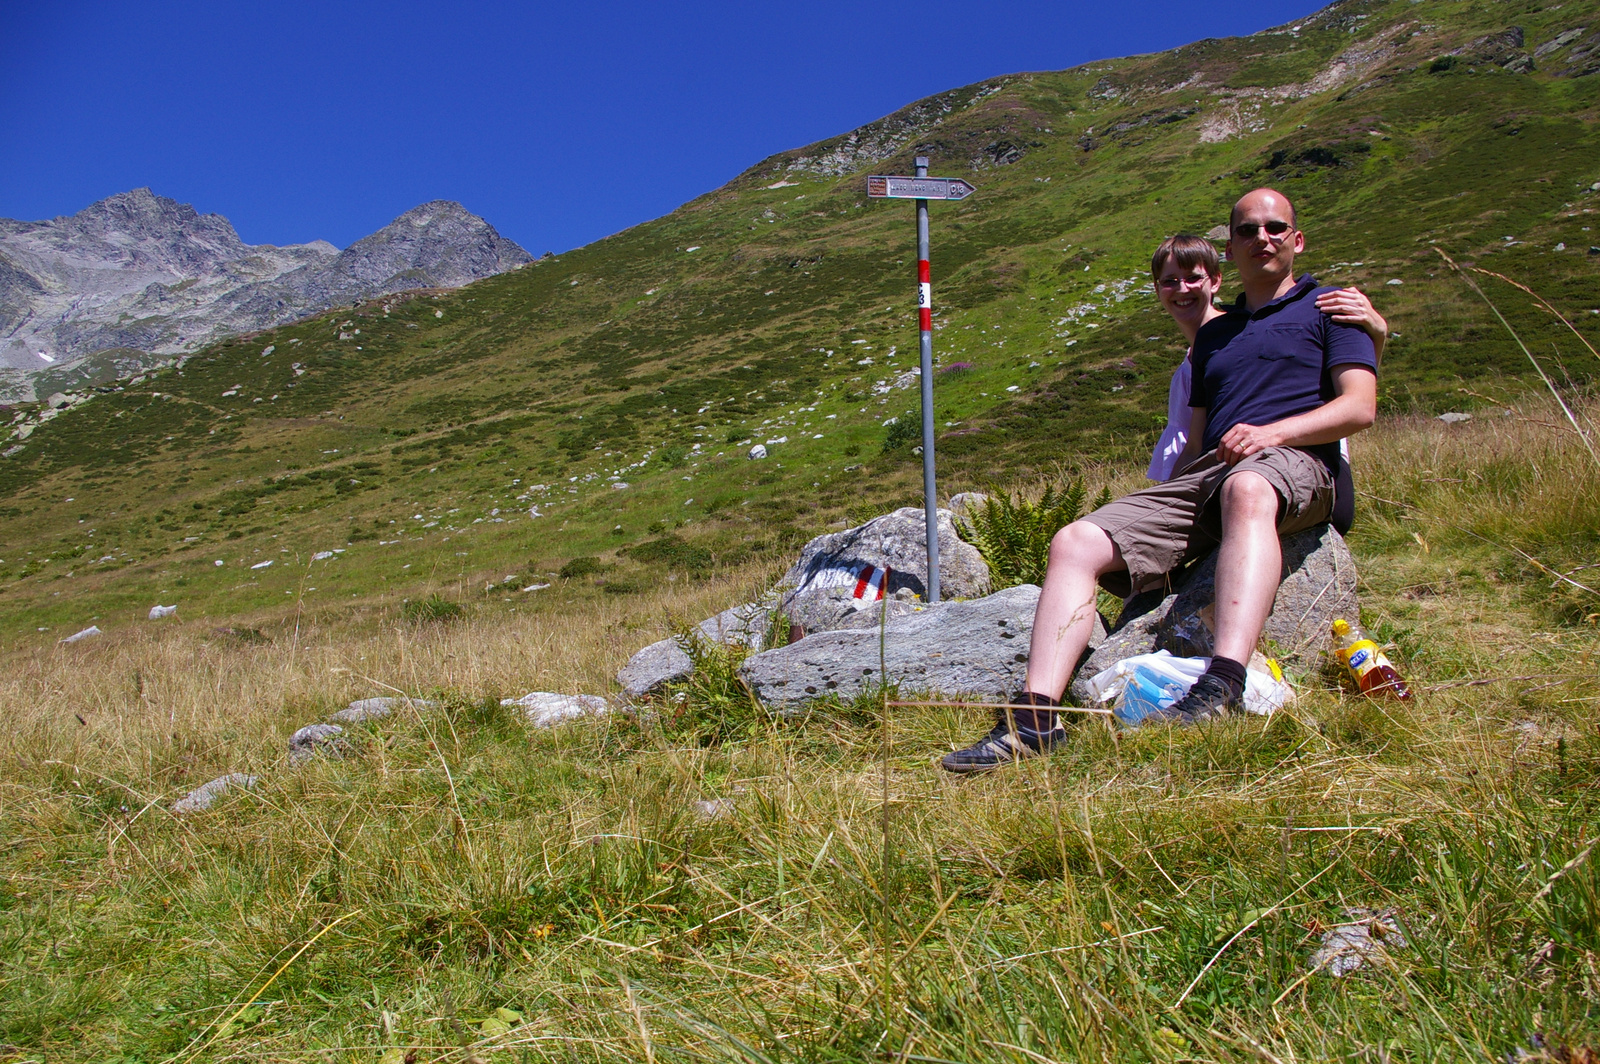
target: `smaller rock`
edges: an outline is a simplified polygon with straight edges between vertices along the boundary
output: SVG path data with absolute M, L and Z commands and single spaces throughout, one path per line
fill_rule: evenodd
M 651 644 L 637 652 L 617 674 L 617 680 L 629 698 L 639 698 L 667 684 L 687 678 L 694 672 L 694 663 L 674 638 L 667 638 Z
M 103 632 L 96 625 L 92 625 L 87 628 L 72 635 L 57 641 L 63 644 L 69 644 L 78 642 L 85 639 L 103 634 Z
M 763 444 L 758 443 L 751 447 L 746 456 L 752 460 L 757 460 L 764 459 L 768 457 L 767 447 Z
M 948 508 L 959 529 L 962 523 L 971 522 L 982 509 L 990 497 L 984 492 L 962 492 L 950 498 Z
M 1448 412 L 1437 416 L 1436 420 L 1449 424 L 1453 424 L 1471 420 L 1472 415 L 1464 412 Z
M 169 606 L 157 604 L 150 609 L 148 616 L 148 620 L 155 620 L 174 615 L 177 611 L 178 607 L 176 604 Z
M 46 403 L 49 409 L 54 410 L 58 410 L 64 408 L 69 405 L 70 401 L 68 397 L 62 393 L 58 392 L 52 394 L 47 398 Z
M 727 819 L 735 813 L 735 801 L 729 797 L 711 800 L 698 800 L 693 803 L 693 808 L 698 818 L 709 821 Z
M 1313 972 L 1325 971 L 1337 979 L 1370 963 L 1377 965 L 1387 963 L 1387 954 L 1390 950 L 1407 948 L 1409 944 L 1396 918 L 1396 911 L 1392 908 L 1379 911 L 1362 908 L 1350 908 L 1345 911 L 1351 921 L 1336 925 L 1325 932 L 1319 947 L 1308 960 L 1308 969 Z
M 348 752 L 349 746 L 343 739 L 344 729 L 336 724 L 317 723 L 302 727 L 293 734 L 288 743 L 290 764 L 301 764 L 319 755 L 340 759 Z
M 533 692 L 516 699 L 503 699 L 501 705 L 523 708 L 532 726 L 546 728 L 583 716 L 602 715 L 608 712 L 609 706 L 605 699 L 588 695 L 569 695 L 547 692 Z
M 171 811 L 178 815 L 208 810 L 216 799 L 231 789 L 252 789 L 260 782 L 257 776 L 240 773 L 233 773 L 212 780 L 195 789 L 173 804 Z
M 437 708 L 437 703 L 425 700 L 402 697 L 376 697 L 353 701 L 345 708 L 330 715 L 329 720 L 339 724 L 353 724 L 387 717 L 397 709 L 404 707 L 408 704 L 418 710 Z

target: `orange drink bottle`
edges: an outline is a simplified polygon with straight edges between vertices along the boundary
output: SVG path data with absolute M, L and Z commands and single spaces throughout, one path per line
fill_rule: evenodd
M 1389 695 L 1402 700 L 1410 700 L 1413 696 L 1403 679 L 1376 643 L 1359 628 L 1341 618 L 1332 623 L 1336 657 L 1347 669 L 1361 691 L 1370 696 Z

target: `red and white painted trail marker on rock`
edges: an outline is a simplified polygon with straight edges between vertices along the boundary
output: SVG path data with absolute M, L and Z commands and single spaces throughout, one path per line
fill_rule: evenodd
M 873 175 L 868 177 L 868 197 L 915 199 L 918 248 L 917 276 L 920 338 L 921 392 L 926 535 L 928 559 L 927 602 L 940 602 L 937 508 L 935 478 L 931 298 L 929 246 L 928 200 L 963 200 L 977 190 L 974 186 L 959 178 L 934 178 L 927 176 L 928 157 L 916 157 L 915 162 L 916 176 Z

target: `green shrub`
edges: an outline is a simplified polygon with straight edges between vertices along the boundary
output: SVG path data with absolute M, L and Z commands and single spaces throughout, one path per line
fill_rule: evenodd
M 636 560 L 645 563 L 659 562 L 676 569 L 687 570 L 693 573 L 702 573 L 711 569 L 714 563 L 713 553 L 704 546 L 689 543 L 676 535 L 668 534 L 627 549 L 626 553 Z
M 603 571 L 604 567 L 597 558 L 590 556 L 582 556 L 570 560 L 560 568 L 559 575 L 564 579 L 573 579 L 595 574 Z
M 403 605 L 402 616 L 408 622 L 417 624 L 450 623 L 460 619 L 466 614 L 464 608 L 435 592 L 425 598 L 408 601 Z
M 1019 494 L 991 493 L 977 512 L 961 519 L 960 530 L 963 538 L 975 545 L 988 563 L 997 589 L 1028 583 L 1042 584 L 1047 566 L 1050 544 L 1054 534 L 1081 515 L 1087 489 L 1080 477 L 1067 482 L 1060 491 L 1050 484 L 1036 501 Z M 1104 488 L 1094 503 L 1095 508 L 1110 500 L 1109 490 Z
M 897 417 L 887 426 L 881 452 L 887 454 L 920 438 L 921 432 L 921 407 L 904 412 Z

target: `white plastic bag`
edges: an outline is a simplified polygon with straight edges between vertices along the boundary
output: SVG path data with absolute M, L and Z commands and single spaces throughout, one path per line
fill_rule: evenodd
M 1163 650 L 1148 654 L 1137 655 L 1121 660 L 1087 681 L 1091 696 L 1097 702 L 1114 701 L 1113 710 L 1116 719 L 1125 726 L 1136 726 L 1152 713 L 1170 706 L 1182 697 L 1209 666 L 1210 659 L 1205 657 L 1178 658 Z M 1243 706 L 1248 713 L 1266 715 L 1283 706 L 1293 694 L 1287 683 L 1270 675 L 1251 668 L 1248 672 Z

